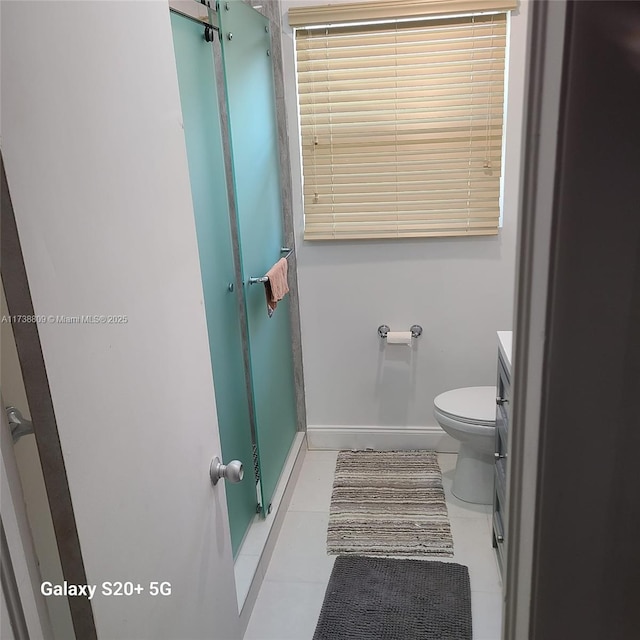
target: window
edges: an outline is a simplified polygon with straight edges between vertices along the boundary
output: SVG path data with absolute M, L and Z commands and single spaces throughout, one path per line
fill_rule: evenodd
M 510 0 L 494 0 L 490 3 L 502 13 L 446 16 L 425 14 L 451 12 L 451 7 L 486 8 L 488 0 L 434 0 L 422 2 L 405 0 L 291 9 L 288 20 L 296 29 L 298 89 L 301 124 L 304 190 L 305 240 L 489 235 L 498 233 L 506 34 L 506 9 L 516 5 Z M 389 11 L 407 20 L 389 22 Z M 338 20 L 358 23 L 320 26 Z

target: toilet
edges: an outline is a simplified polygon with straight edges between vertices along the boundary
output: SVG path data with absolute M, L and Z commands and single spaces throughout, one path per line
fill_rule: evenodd
M 460 445 L 452 489 L 453 494 L 462 501 L 478 504 L 493 504 L 493 489 L 496 411 L 496 386 L 481 386 L 455 389 L 438 395 L 434 401 L 434 415 L 438 423 L 447 434 L 459 441 Z

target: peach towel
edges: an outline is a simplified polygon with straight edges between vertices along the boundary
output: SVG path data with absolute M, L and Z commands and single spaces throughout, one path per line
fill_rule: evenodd
M 288 282 L 288 261 L 283 256 L 267 273 L 268 280 L 265 284 L 265 288 L 267 303 L 267 311 L 270 318 L 276 308 L 278 301 L 282 300 L 289 291 Z

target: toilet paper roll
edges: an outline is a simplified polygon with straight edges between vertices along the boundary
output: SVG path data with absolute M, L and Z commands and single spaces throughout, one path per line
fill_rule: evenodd
M 411 345 L 412 341 L 412 335 L 410 331 L 396 332 L 391 331 L 387 333 L 387 344 L 394 344 Z

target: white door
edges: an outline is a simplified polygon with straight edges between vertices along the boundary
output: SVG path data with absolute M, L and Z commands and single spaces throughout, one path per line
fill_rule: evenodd
M 168 6 L 166 2 L 87 2 L 1 3 L 3 41 L 2 150 L 43 350 L 88 584 L 98 587 L 92 603 L 98 639 L 196 639 L 233 640 L 240 636 L 224 485 L 211 486 L 208 475 L 210 458 L 221 455 L 195 231 Z M 105 595 L 104 582 L 132 584 L 119 595 Z

